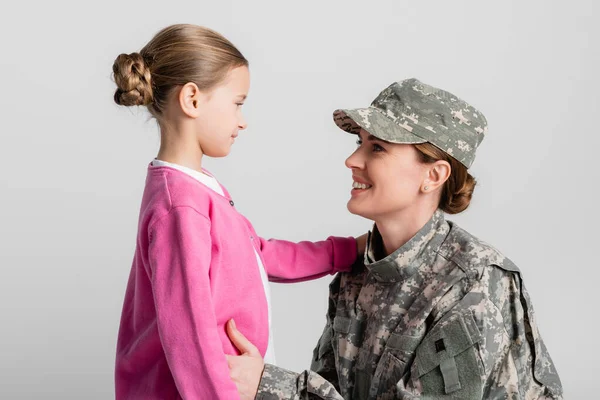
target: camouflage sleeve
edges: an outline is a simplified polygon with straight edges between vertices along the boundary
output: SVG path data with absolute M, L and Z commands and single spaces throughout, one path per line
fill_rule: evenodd
M 295 373 L 270 364 L 266 364 L 259 384 L 256 400 L 301 399 L 297 390 L 297 383 L 299 376 Z
M 489 270 L 489 291 L 486 295 L 488 301 L 487 314 L 482 322 L 487 339 L 483 341 L 481 352 L 484 370 L 484 394 L 489 398 L 555 399 L 562 399 L 562 386 L 553 362 L 540 334 L 535 318 L 532 302 L 522 280 L 521 274 L 498 267 Z
M 333 349 L 331 344 L 332 334 L 331 326 L 328 322 L 313 353 L 313 359 L 310 371 L 305 371 L 299 374 L 266 363 L 258 390 L 257 399 L 273 400 L 294 399 L 312 399 L 344 400 L 338 392 L 338 382 Z
M 311 369 L 298 374 L 266 363 L 260 382 L 256 399 L 261 400 L 282 400 L 286 399 L 301 400 L 314 400 L 318 399 L 335 400 L 345 400 L 338 392 L 339 386 L 335 364 L 335 356 L 332 344 L 332 329 L 331 322 L 336 312 L 337 296 L 339 290 L 340 274 L 338 274 L 330 284 L 329 305 L 326 325 L 314 351 Z
M 259 386 L 256 400 L 315 400 L 319 399 L 330 400 L 344 400 L 332 384 L 316 373 L 312 371 L 305 371 L 299 374 L 266 363 Z

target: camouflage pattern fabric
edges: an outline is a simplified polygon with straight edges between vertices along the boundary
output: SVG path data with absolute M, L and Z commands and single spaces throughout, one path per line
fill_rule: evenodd
M 361 128 L 378 138 L 391 143 L 412 144 L 429 142 L 447 153 L 469 168 L 475 159 L 475 152 L 487 131 L 487 121 L 481 112 L 451 93 L 425 84 L 413 78 L 393 83 L 381 92 L 368 108 L 350 109 L 339 109 L 334 112 L 334 121 L 341 129 L 357 135 Z
M 375 261 L 383 243 L 375 225 L 370 234 L 364 261 L 355 265 L 352 272 L 338 274 L 331 283 L 327 323 L 314 352 L 311 370 L 298 374 L 270 365 L 266 366 L 260 384 L 257 399 L 463 399 L 562 399 L 562 389 L 559 377 L 538 330 L 532 305 L 518 268 L 494 248 L 476 238 L 445 218 L 439 209 L 427 224 L 406 244 L 385 258 Z

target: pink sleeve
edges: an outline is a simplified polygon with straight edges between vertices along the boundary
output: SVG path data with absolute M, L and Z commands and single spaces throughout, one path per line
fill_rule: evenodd
M 280 240 L 266 240 L 259 237 L 261 253 L 265 261 L 265 267 L 269 276 L 269 280 L 273 282 L 295 282 L 316 279 L 328 274 L 349 271 L 357 256 L 357 246 L 355 238 L 330 237 L 324 241 L 314 242 L 304 241 L 296 243 Z
M 151 237 L 149 253 L 154 299 L 156 308 L 158 329 L 162 346 L 172 375 L 182 399 L 240 399 L 236 387 L 229 375 L 229 370 L 219 336 L 209 282 L 209 268 L 211 260 L 210 220 L 190 207 L 179 207 L 172 210 L 150 228 Z

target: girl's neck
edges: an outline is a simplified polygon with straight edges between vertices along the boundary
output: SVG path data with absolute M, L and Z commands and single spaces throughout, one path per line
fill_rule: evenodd
M 159 160 L 183 166 L 202 172 L 202 163 L 203 153 L 195 137 L 191 135 L 186 135 L 171 131 L 169 132 L 161 131 L 161 145 L 157 157 Z

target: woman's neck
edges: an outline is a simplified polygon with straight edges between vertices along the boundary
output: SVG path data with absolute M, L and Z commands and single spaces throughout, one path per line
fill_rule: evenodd
M 430 220 L 437 208 L 434 206 L 427 206 L 429 207 L 413 208 L 401 211 L 392 216 L 386 216 L 375 221 L 383 242 L 382 254 L 376 255 L 378 259 L 383 258 L 394 252 L 405 244 L 418 233 L 425 224 Z

